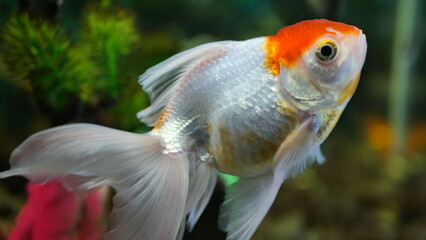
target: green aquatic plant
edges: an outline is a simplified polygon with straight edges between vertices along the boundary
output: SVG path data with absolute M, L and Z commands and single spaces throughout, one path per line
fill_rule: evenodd
M 412 75 L 412 67 L 415 61 L 417 54 L 414 52 L 418 49 L 412 46 L 416 43 L 414 39 L 416 35 L 415 29 L 417 20 L 417 11 L 419 4 L 417 0 L 408 0 L 404 1 L 400 0 L 398 3 L 398 10 L 396 16 L 395 25 L 394 40 L 392 52 L 392 64 L 390 77 L 389 100 L 389 116 L 395 136 L 393 139 L 393 153 L 400 154 L 406 150 L 408 118 L 407 116 L 408 112 L 410 85 Z
M 32 92 L 41 110 L 49 116 L 57 124 L 73 120 L 85 106 L 95 107 L 101 102 L 109 102 L 117 100 L 125 81 L 124 67 L 128 61 L 127 57 L 134 46 L 139 40 L 139 35 L 135 26 L 135 17 L 130 11 L 103 3 L 98 5 L 92 5 L 86 8 L 82 17 L 77 37 L 71 38 L 59 23 L 23 14 L 12 17 L 5 25 L 1 34 L 1 54 L 7 67 L 8 78 L 16 80 L 23 80 Z
M 82 47 L 89 53 L 90 58 L 100 69 L 97 80 L 98 82 L 97 87 L 102 91 L 107 92 L 110 97 L 116 98 L 119 93 L 120 76 L 122 76 L 120 69 L 123 69 L 121 65 L 122 57 L 130 53 L 133 46 L 140 40 L 135 27 L 135 16 L 128 11 L 118 8 L 113 8 L 105 4 L 101 7 L 95 6 L 89 7 L 83 15 L 84 16 L 80 38 Z
M 29 82 L 29 86 L 37 98 L 38 102 L 43 106 L 48 106 L 53 109 L 60 109 L 66 107 L 71 99 L 80 95 L 81 99 L 85 99 L 84 82 L 88 75 L 83 58 L 78 58 L 76 54 L 71 49 L 71 43 L 59 26 L 39 19 L 33 19 L 25 14 L 12 17 L 5 25 L 1 36 L 2 44 L 2 54 L 10 72 L 9 75 L 14 76 L 15 79 L 22 79 Z

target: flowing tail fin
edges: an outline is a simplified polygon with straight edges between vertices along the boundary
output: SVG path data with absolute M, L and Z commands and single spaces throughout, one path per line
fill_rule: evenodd
M 11 170 L 0 173 L 0 179 L 14 175 L 21 175 L 37 183 L 44 183 L 55 180 L 61 180 L 72 187 L 88 189 L 104 185 L 110 185 L 116 189 L 117 193 L 113 200 L 114 207 L 111 214 L 111 229 L 106 238 L 111 239 L 176 239 L 182 220 L 185 216 L 185 208 L 188 192 L 189 159 L 186 153 L 164 154 L 159 137 L 152 134 L 135 134 L 90 124 L 71 124 L 43 131 L 30 137 L 25 141 L 13 152 L 10 160 L 11 164 Z

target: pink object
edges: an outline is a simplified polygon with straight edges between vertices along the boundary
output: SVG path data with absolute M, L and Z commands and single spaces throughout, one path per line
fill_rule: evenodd
M 106 190 L 100 190 L 92 192 L 84 197 L 79 196 L 76 192 L 71 192 L 58 182 L 41 185 L 28 183 L 27 187 L 28 195 L 28 200 L 23 208 L 17 218 L 16 223 L 9 236 L 9 240 L 75 240 L 79 239 L 90 240 L 101 239 L 106 228 L 105 224 L 102 224 L 102 218 L 104 214 L 104 202 L 106 195 Z

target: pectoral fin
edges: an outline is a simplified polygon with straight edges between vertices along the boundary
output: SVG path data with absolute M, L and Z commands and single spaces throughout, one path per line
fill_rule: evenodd
M 308 165 L 312 164 L 315 160 L 322 164 L 325 160 L 320 150 L 320 145 L 315 143 L 315 138 L 319 127 L 321 123 L 321 119 L 313 115 L 302 122 L 289 136 L 280 146 L 274 157 L 274 167 L 273 165 L 275 179 L 276 178 L 283 181 L 288 178 L 293 177 L 301 173 Z
M 221 213 L 219 221 L 220 228 L 228 233 L 227 240 L 245 240 L 250 239 L 270 208 L 283 181 L 288 178 L 298 174 L 315 158 L 321 158 L 319 146 L 314 145 L 314 139 L 320 123 L 318 119 L 314 116 L 310 116 L 295 129 L 280 147 L 274 158 L 274 162 L 270 174 L 251 178 L 244 178 L 232 185 L 227 189 L 226 198 L 221 208 Z

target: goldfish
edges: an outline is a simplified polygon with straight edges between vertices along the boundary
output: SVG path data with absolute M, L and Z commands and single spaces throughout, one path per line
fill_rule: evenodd
M 11 169 L 0 174 L 0 178 L 16 175 L 24 176 L 34 183 L 61 181 L 72 189 L 91 189 L 107 185 L 116 189 L 111 216 L 111 227 L 106 239 L 181 239 L 185 228 L 192 230 L 209 201 L 217 180 L 217 172 L 239 176 L 239 181 L 227 187 L 225 198 L 220 210 L 219 227 L 226 232 L 228 240 L 239 240 L 250 239 L 270 208 L 282 183 L 287 179 L 297 175 L 314 162 L 323 163 L 325 159 L 319 147 L 333 129 L 357 86 L 366 55 L 367 47 L 366 38 L 362 31 L 354 26 L 322 19 L 304 21 L 282 28 L 276 35 L 256 38 L 243 41 L 222 41 L 207 43 L 179 53 L 152 67 L 139 77 L 139 81 L 144 91 L 149 94 L 151 105 L 137 114 L 139 120 L 154 128 L 149 132 L 142 135 L 90 124 L 71 124 L 48 129 L 32 135 L 13 151 L 10 159 Z

